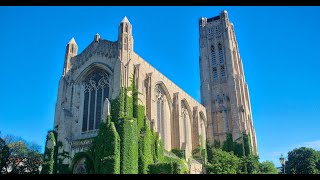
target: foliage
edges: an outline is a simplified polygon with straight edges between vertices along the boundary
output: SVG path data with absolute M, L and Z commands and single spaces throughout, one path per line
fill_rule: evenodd
M 155 151 L 155 158 L 154 162 L 156 163 L 159 162 L 163 162 L 164 160 L 164 149 L 163 144 L 159 137 L 159 135 L 157 135 L 156 134 L 154 143 Z
M 85 160 L 85 168 L 87 171 L 86 173 L 90 174 L 94 173 L 94 164 L 92 155 L 88 152 L 78 152 L 80 153 L 76 153 L 73 158 L 71 168 L 73 173 L 76 164 L 82 159 L 85 158 L 86 162 Z
M 214 145 L 213 143 L 214 148 L 221 148 L 221 144 L 220 141 L 214 140 Z
M 134 117 L 138 119 L 137 120 L 138 132 L 139 132 L 142 130 L 140 129 L 146 126 L 145 111 L 145 110 L 144 106 L 140 105 L 138 105 L 138 110 L 137 117 Z M 136 105 L 132 106 L 135 108 Z
M 116 123 L 114 124 L 117 125 L 117 123 L 116 122 L 119 118 L 124 116 L 124 88 L 121 88 L 120 91 L 119 96 L 113 100 L 111 102 L 111 120 Z
M 6 162 L 8 161 L 10 153 L 9 150 L 9 148 L 6 143 L 1 137 L 0 140 L 0 174 L 2 174 L 2 171 L 1 170 L 6 166 Z
M 226 139 L 223 143 L 222 149 L 225 151 L 230 152 L 234 151 L 235 147 L 234 149 L 234 144 L 232 134 L 227 134 L 227 135 Z
M 118 132 L 120 137 L 120 154 L 121 152 L 120 161 L 120 170 L 121 174 L 137 174 L 138 172 L 138 144 L 137 127 L 137 123 L 135 118 L 127 117 L 123 118 L 119 118 L 119 128 Z
M 150 129 L 146 123 L 145 126 L 141 128 L 139 140 L 139 174 L 147 174 L 148 172 L 148 166 L 149 164 L 153 164 L 153 153 L 152 149 L 154 141 L 152 141 L 152 133 Z
M 242 157 L 245 153 L 245 156 L 252 154 L 251 145 L 250 136 L 246 134 L 243 134 L 236 140 L 241 139 L 241 143 L 236 143 L 238 142 L 234 141 L 233 140 L 232 134 L 227 134 L 226 140 L 223 143 L 222 149 L 225 151 L 230 152 L 235 152 L 233 153 L 239 157 Z M 242 143 L 242 137 L 243 138 L 244 146 Z M 218 146 L 218 141 L 216 145 L 215 143 L 215 147 Z M 243 148 L 245 152 L 244 154 L 243 152 Z
M 241 160 L 239 165 L 241 166 L 239 168 L 240 172 L 239 170 L 240 173 L 255 174 L 259 173 L 259 163 L 258 156 L 252 155 L 247 155 L 249 156 L 241 157 L 240 160 Z M 245 171 L 245 167 L 246 165 L 246 169 Z
M 238 172 L 240 161 L 240 159 L 231 152 L 227 152 L 218 148 L 216 149 L 212 149 L 212 160 L 211 158 L 209 159 L 208 157 L 209 163 L 206 167 L 207 173 L 212 174 L 235 174 Z M 206 148 L 209 149 L 209 147 Z
M 97 173 L 101 174 L 105 173 L 118 174 L 138 174 L 136 173 L 145 174 L 152 172 L 158 173 L 153 169 L 148 169 L 151 168 L 158 167 L 162 168 L 164 172 L 173 173 L 188 173 L 188 168 L 186 164 L 182 159 L 169 157 L 164 156 L 164 150 L 162 142 L 159 137 L 159 135 L 151 130 L 146 121 L 145 112 L 145 107 L 138 104 L 140 92 L 137 91 L 134 78 L 131 78 L 131 85 L 126 88 L 121 88 L 118 97 L 111 101 L 111 111 L 106 123 L 101 123 L 98 135 L 95 137 L 91 147 L 88 151 L 76 155 L 73 159 L 71 168 L 72 166 L 73 169 L 75 164 L 85 156 L 88 161 L 87 166 L 89 169 L 89 173 Z
M 207 141 L 206 144 L 206 148 L 207 146 L 206 150 L 207 154 L 207 158 L 208 162 L 212 162 L 213 160 L 213 152 L 214 146 L 212 145 Z
M 301 147 L 288 152 L 288 160 L 286 163 L 286 173 L 293 174 L 315 174 L 320 173 L 320 169 L 316 169 L 320 159 L 319 156 L 319 152 L 311 148 Z
M 149 165 L 149 174 L 178 174 L 180 173 L 179 164 L 176 162 L 169 162 L 165 163 L 158 163 Z
M 183 159 L 181 159 L 177 157 L 175 158 L 176 157 L 172 157 L 164 156 L 164 158 L 162 162 L 160 163 L 170 163 L 174 162 L 178 164 L 179 170 L 177 173 L 178 174 L 188 174 L 189 172 L 189 170 L 185 161 L 183 157 Z M 171 152 L 167 152 L 168 154 Z
M 170 151 L 180 158 L 183 159 L 185 158 L 185 150 L 175 149 L 173 149 Z M 194 154 L 198 153 L 196 152 L 192 153 Z M 199 153 L 199 149 L 197 149 L 198 151 Z
M 53 174 L 54 170 L 55 157 L 55 153 L 56 139 L 54 131 L 49 131 L 47 135 L 46 144 L 44 155 L 44 162 L 43 162 L 41 174 Z
M 243 134 L 244 146 L 245 151 L 245 155 L 248 156 L 252 154 L 251 142 L 251 138 L 249 134 Z
M 40 148 L 38 145 L 31 143 L 31 144 L 20 138 L 19 138 L 12 136 L 7 136 L 3 138 L 5 139 L 0 138 L 0 147 L 1 153 L 0 151 L 1 159 L 1 169 L 0 173 L 3 174 L 39 174 L 39 167 L 42 163 L 42 155 L 40 152 Z
M 57 141 L 56 146 L 54 148 L 54 163 L 55 161 L 53 168 L 53 174 L 58 174 L 56 173 L 63 174 L 68 174 L 70 173 L 69 164 L 63 164 L 64 159 L 66 158 L 70 158 L 69 152 L 65 151 L 63 148 L 63 143 L 61 141 Z M 58 139 L 58 134 L 54 132 L 56 139 Z M 63 149 L 62 150 L 62 152 L 59 152 L 59 148 Z
M 90 150 L 91 154 L 92 154 L 94 167 L 94 172 L 100 174 L 119 174 L 120 172 L 120 138 L 115 128 L 114 123 L 115 122 L 110 122 L 110 115 L 106 118 L 108 119 L 106 123 L 101 122 L 100 126 L 98 136 L 95 137 Z
M 260 163 L 259 164 L 259 172 L 262 174 L 277 174 L 278 172 L 278 171 L 273 162 L 271 161 L 264 161 Z
M 199 137 L 200 146 L 200 150 L 199 148 L 201 159 L 203 160 L 203 164 L 206 164 L 207 158 L 207 151 L 204 146 L 203 141 L 203 137 L 201 134 Z

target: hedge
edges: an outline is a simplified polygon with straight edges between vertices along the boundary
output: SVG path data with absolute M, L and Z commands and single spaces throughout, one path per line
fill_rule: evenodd
M 158 163 L 149 165 L 149 174 L 179 174 L 180 170 L 179 168 L 179 164 L 176 162 L 169 162 L 167 163 Z

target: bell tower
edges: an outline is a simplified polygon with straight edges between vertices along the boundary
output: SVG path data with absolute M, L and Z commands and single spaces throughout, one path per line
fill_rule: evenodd
M 207 138 L 210 143 L 214 143 L 216 141 L 223 143 L 226 139 L 228 135 L 232 135 L 233 140 L 239 143 L 243 143 L 243 136 L 248 135 L 250 141 L 253 154 L 258 154 L 257 147 L 255 130 L 253 124 L 248 86 L 245 80 L 244 72 L 233 25 L 229 20 L 227 11 L 222 11 L 219 16 L 208 18 L 202 17 L 199 21 L 199 32 L 200 36 L 199 40 L 200 46 L 200 55 L 199 59 L 200 69 L 200 78 L 201 100 L 202 104 L 207 108 L 207 117 L 208 121 L 207 128 Z
M 69 42 L 66 47 L 65 59 L 64 64 L 63 75 L 64 77 L 71 68 L 70 58 L 71 60 L 71 58 L 77 55 L 78 51 L 78 46 L 74 38 L 72 38 Z
M 124 87 L 128 87 L 129 85 L 129 77 L 133 72 L 133 65 L 130 65 L 130 61 L 133 53 L 133 44 L 132 27 L 131 23 L 129 21 L 125 15 L 119 26 L 118 33 L 119 53 L 122 66 L 121 65 L 122 72 L 122 76 L 121 80 L 123 88 Z

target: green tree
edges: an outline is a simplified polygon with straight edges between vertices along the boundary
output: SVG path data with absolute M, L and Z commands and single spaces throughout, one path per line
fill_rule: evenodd
M 39 174 L 39 167 L 42 163 L 42 155 L 40 152 L 40 148 L 38 145 L 34 144 L 29 144 L 25 141 L 20 138 L 17 138 L 13 136 L 6 136 L 4 139 L 7 144 L 8 150 L 9 155 L 7 159 L 2 170 L 2 173 L 7 174 Z
M 278 170 L 277 169 L 272 161 L 264 161 L 260 163 L 259 166 L 259 170 L 261 174 L 278 174 Z
M 317 168 L 317 164 L 319 161 L 319 156 L 317 151 L 311 148 L 301 147 L 288 152 L 288 160 L 285 167 L 286 169 L 286 173 L 293 174 L 316 174 L 320 172 Z
M 209 156 L 209 153 L 208 156 L 213 158 L 208 159 L 209 162 L 207 166 L 206 167 L 207 173 L 212 174 L 235 174 L 238 172 L 240 161 L 240 159 L 231 152 L 227 152 L 218 148 L 216 149 L 212 149 L 212 155 Z
M 6 143 L 1 137 L 0 140 L 0 174 L 2 174 L 2 170 L 5 166 L 7 161 L 8 161 L 9 155 L 9 148 Z
M 244 157 L 241 157 L 240 159 L 241 161 L 239 171 L 240 173 L 255 174 L 259 173 L 259 163 L 258 156 L 256 156 L 251 154 Z M 246 164 L 247 172 L 245 172 L 245 171 L 245 166 Z

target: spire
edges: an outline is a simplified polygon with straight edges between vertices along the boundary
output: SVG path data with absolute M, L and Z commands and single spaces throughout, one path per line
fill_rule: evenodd
M 94 41 L 97 42 L 100 40 L 100 36 L 97 32 L 94 37 Z
M 72 37 L 72 38 L 69 42 L 68 44 L 76 44 L 74 37 Z
M 123 23 L 125 22 L 130 23 L 126 16 L 125 16 L 121 22 L 122 23 Z

